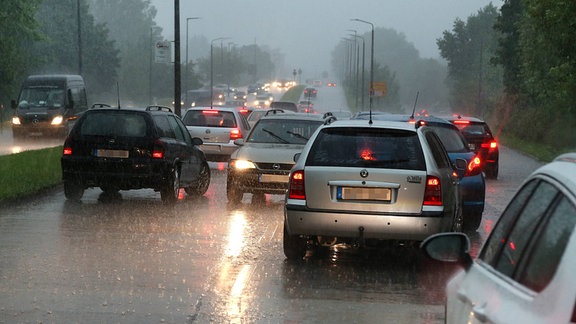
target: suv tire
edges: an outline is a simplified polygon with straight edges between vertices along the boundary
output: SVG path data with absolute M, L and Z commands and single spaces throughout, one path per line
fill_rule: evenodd
M 64 181 L 64 191 L 65 197 L 69 200 L 79 201 L 82 197 L 84 192 L 84 188 L 79 184 L 71 181 Z
M 286 225 L 284 225 L 283 242 L 283 247 L 284 253 L 288 260 L 300 260 L 304 258 L 306 254 L 307 250 L 307 240 L 297 235 L 291 235 L 287 232 Z
M 466 231 L 475 231 L 479 228 L 482 218 L 482 212 L 480 212 L 474 211 L 476 212 L 471 212 L 466 215 L 463 228 Z
M 164 203 L 171 204 L 175 203 L 177 201 L 180 187 L 180 178 L 179 169 L 175 166 L 174 166 L 168 179 L 168 180 L 164 186 L 160 191 L 161 195 L 161 199 Z
M 192 185 L 184 189 L 188 195 L 193 195 L 200 196 L 205 194 L 208 189 L 210 182 L 210 169 L 208 163 L 202 164 L 198 179 L 196 184 Z

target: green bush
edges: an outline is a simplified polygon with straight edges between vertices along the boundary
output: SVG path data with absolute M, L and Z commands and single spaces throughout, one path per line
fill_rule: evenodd
M 0 195 L 0 202 L 31 194 L 56 185 L 60 183 L 62 177 L 60 161 L 62 153 L 62 145 L 58 147 L 28 151 L 10 155 L 0 156 Z

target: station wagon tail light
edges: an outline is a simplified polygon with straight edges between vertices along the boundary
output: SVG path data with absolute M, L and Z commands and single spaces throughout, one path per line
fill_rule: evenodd
M 70 137 L 69 137 L 65 140 L 63 148 L 63 155 L 67 156 L 72 155 L 73 152 L 71 142 L 72 141 Z
M 306 199 L 305 191 L 304 178 L 304 170 L 298 170 L 291 173 L 289 187 L 289 199 L 297 199 L 302 200 Z
M 230 130 L 230 140 L 235 140 L 243 137 L 242 136 L 240 129 L 236 128 Z
M 162 159 L 164 156 L 164 146 L 162 142 L 158 141 L 157 140 L 154 144 L 152 154 L 152 158 L 157 159 Z
M 427 176 L 424 196 L 424 200 L 423 204 L 431 206 L 442 206 L 442 201 L 441 182 L 439 178 L 434 176 Z
M 465 176 L 473 176 L 481 173 L 482 172 L 481 163 L 481 159 L 477 156 L 476 156 L 468 163 Z

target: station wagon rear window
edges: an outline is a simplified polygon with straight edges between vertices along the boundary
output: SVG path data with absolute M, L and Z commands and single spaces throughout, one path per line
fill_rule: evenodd
M 233 113 L 229 111 L 224 111 L 207 109 L 205 110 L 194 110 L 190 111 L 185 115 L 184 122 L 186 126 L 195 126 L 218 127 L 233 128 L 237 127 L 236 121 L 235 117 Z
M 143 114 L 135 113 L 128 113 L 120 111 L 116 112 L 107 111 L 88 113 L 82 123 L 80 130 L 81 135 L 96 136 L 115 136 L 138 137 L 145 137 L 147 134 L 147 126 L 145 117 Z
M 415 132 L 398 130 L 357 128 L 326 128 L 319 133 L 308 156 L 306 165 L 313 166 L 362 167 L 420 170 L 426 170 L 424 157 L 419 139 Z

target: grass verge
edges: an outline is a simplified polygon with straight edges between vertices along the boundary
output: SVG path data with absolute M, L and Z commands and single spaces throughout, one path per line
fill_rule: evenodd
M 296 85 L 298 86 L 294 86 L 287 90 L 281 98 L 280 101 L 287 101 L 291 102 L 298 103 L 303 91 L 305 87 L 305 85 Z
M 543 162 L 550 162 L 556 157 L 561 154 L 566 152 L 573 151 L 568 149 L 562 150 L 546 145 L 539 143 L 532 142 L 523 140 L 510 135 L 502 134 L 499 139 L 502 144 L 506 146 L 522 152 L 535 158 Z
M 60 159 L 62 152 L 62 146 L 57 147 L 37 150 L 26 151 L 16 154 L 0 156 L 0 203 L 20 197 L 24 195 L 30 195 L 50 187 L 60 184 L 62 176 L 61 170 Z

